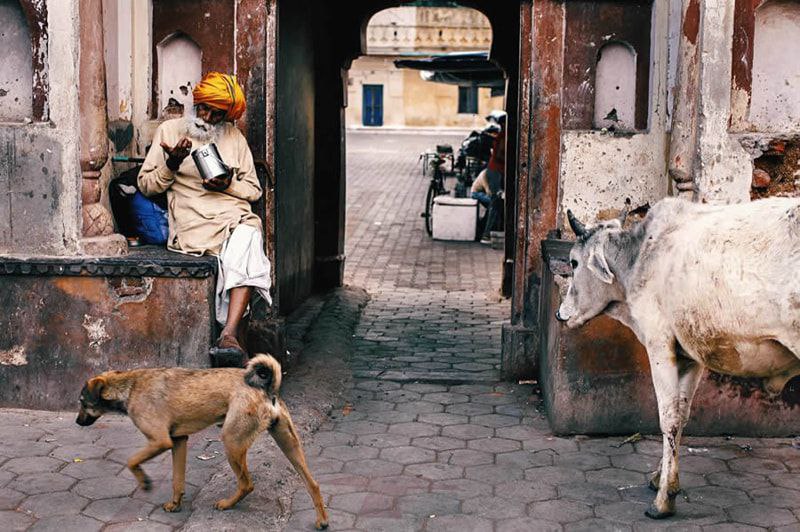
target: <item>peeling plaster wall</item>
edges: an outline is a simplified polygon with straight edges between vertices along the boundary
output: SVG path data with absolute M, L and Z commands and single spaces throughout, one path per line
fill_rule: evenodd
M 625 206 L 625 200 L 629 198 L 633 207 L 648 203 L 652 204 L 668 194 L 669 186 L 666 164 L 668 142 L 667 125 L 667 91 L 669 6 L 667 2 L 655 0 L 653 7 L 653 18 L 651 44 L 649 130 L 640 133 L 619 135 L 597 131 L 565 131 L 562 136 L 561 167 L 561 198 L 560 205 L 561 227 L 568 227 L 565 210 L 570 209 L 582 220 L 591 222 L 614 215 Z
M 33 75 L 30 33 L 26 19 L 17 0 L 0 0 L 0 18 L 3 22 L 0 32 L 0 49 L 4 50 L 4 58 L 0 65 L 0 121 L 8 121 L 21 122 L 25 119 L 31 120 L 33 107 L 32 95 Z
M 571 209 L 579 219 L 592 222 L 598 219 L 616 215 L 616 211 L 623 208 L 628 197 L 633 207 L 649 202 L 651 205 L 668 194 L 665 161 L 668 140 L 665 132 L 616 137 L 598 132 L 569 131 L 564 133 L 562 148 L 562 212 Z
M 50 83 L 48 100 L 50 104 L 48 123 L 19 124 L 0 124 L 0 243 L 0 254 L 35 254 L 68 255 L 77 253 L 80 234 L 80 189 L 78 105 L 79 16 L 77 2 L 48 2 L 48 50 L 47 66 Z
M 732 67 L 731 45 L 733 37 L 733 26 L 734 2 L 707 1 L 701 13 L 701 64 L 700 121 L 698 137 L 698 161 L 695 170 L 695 200 L 711 203 L 731 203 L 749 201 L 752 176 L 752 164 L 750 156 L 728 132 L 730 114 Z

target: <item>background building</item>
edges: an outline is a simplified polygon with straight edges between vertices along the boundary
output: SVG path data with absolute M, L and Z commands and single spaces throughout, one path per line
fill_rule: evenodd
M 489 52 L 492 40 L 492 30 L 488 20 L 479 10 L 463 8 L 417 7 L 400 7 L 383 10 L 370 19 L 366 32 L 366 54 L 353 61 L 347 76 L 347 104 L 346 121 L 348 127 L 374 126 L 409 127 L 445 127 L 464 128 L 477 127 L 484 123 L 483 117 L 493 109 L 503 109 L 503 92 L 469 85 L 460 86 L 424 81 L 419 71 L 399 69 L 394 66 L 394 60 L 445 54 L 455 52 Z

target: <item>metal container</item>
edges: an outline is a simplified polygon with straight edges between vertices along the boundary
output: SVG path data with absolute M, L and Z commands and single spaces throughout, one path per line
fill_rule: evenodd
M 191 155 L 198 170 L 201 176 L 204 181 L 214 178 L 224 177 L 228 175 L 229 171 L 229 167 L 225 164 L 220 155 L 217 146 L 213 143 L 209 143 L 201 146 L 192 151 Z

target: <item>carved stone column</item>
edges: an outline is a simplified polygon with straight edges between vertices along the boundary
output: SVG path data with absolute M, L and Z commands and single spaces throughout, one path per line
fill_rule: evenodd
M 111 255 L 126 253 L 127 247 L 124 237 L 114 233 L 113 215 L 100 201 L 101 195 L 100 176 L 108 158 L 107 112 L 102 5 L 100 0 L 80 0 L 80 86 L 79 95 L 80 117 L 80 161 L 82 176 L 81 186 L 83 251 L 88 254 Z
M 700 0 L 683 0 L 681 26 L 678 49 L 677 80 L 674 91 L 673 119 L 669 153 L 669 174 L 673 180 L 679 196 L 691 198 L 694 191 L 694 176 L 697 153 L 698 94 L 699 96 L 701 46 L 698 42 L 700 38 L 701 11 Z

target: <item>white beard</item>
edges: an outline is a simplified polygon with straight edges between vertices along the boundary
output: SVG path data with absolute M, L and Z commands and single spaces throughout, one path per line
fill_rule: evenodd
M 214 125 L 210 124 L 198 117 L 189 115 L 185 117 L 185 130 L 187 135 L 191 138 L 203 143 L 208 143 L 215 142 L 220 136 L 224 127 L 224 121 Z

